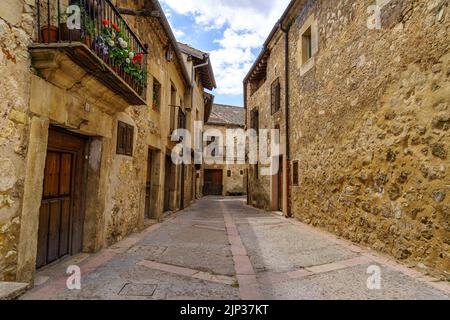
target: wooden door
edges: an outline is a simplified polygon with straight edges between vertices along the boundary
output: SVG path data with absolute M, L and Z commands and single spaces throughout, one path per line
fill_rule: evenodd
M 170 209 L 170 205 L 171 177 L 171 165 L 172 161 L 170 156 L 166 156 L 165 165 L 165 171 L 164 196 L 164 211 L 169 211 Z
M 44 175 L 43 195 L 40 210 L 38 237 L 38 247 L 36 265 L 38 269 L 65 256 L 81 252 L 82 248 L 83 225 L 84 221 L 83 190 L 86 139 L 55 129 L 49 129 L 48 147 Z
M 222 195 L 223 189 L 223 170 L 205 170 L 204 175 L 204 195 Z
M 279 159 L 279 168 L 277 176 L 278 200 L 278 210 L 281 211 L 283 210 L 283 156 L 280 156 Z
M 151 198 L 152 174 L 152 170 L 153 152 L 149 149 L 148 156 L 147 171 L 146 188 L 145 209 L 145 217 L 148 219 L 152 218 L 151 217 Z

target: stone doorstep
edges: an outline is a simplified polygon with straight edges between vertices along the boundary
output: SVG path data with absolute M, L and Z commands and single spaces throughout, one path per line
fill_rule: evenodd
M 24 293 L 29 289 L 30 285 L 27 283 L 10 282 L 6 282 L 0 281 L 0 300 L 14 300 Z

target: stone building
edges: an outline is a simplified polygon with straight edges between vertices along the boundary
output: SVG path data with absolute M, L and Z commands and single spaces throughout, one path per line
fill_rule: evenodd
M 164 211 L 180 209 L 194 198 L 184 197 L 182 190 L 194 189 L 194 180 L 184 180 L 182 166 L 173 164 L 170 160 L 173 143 L 169 135 L 175 128 L 190 126 L 189 111 L 195 110 L 204 115 L 204 107 L 212 98 L 202 99 L 204 85 L 192 81 L 183 56 L 158 1 L 142 0 L 117 0 L 114 8 L 105 0 L 89 0 L 82 9 L 81 30 L 69 31 L 62 15 L 58 16 L 57 2 L 61 4 L 60 12 L 65 12 L 66 6 L 78 1 L 51 1 L 51 8 L 46 7 L 47 1 L 23 0 L 6 0 L 0 7 L 0 140 L 0 281 L 31 282 L 36 269 L 78 252 L 95 252 L 122 239 L 131 233 L 144 228 L 148 219 L 158 219 Z M 193 90 L 197 98 L 190 99 Z
M 269 96 L 272 83 L 280 77 L 281 94 L 272 96 L 280 99 L 282 119 L 288 119 L 282 135 L 287 139 L 286 155 L 289 171 L 288 191 L 283 195 L 288 205 L 284 207 L 284 213 L 358 243 L 366 245 L 428 273 L 448 279 L 450 271 L 450 234 L 449 169 L 450 127 L 449 44 L 448 40 L 449 18 L 448 0 L 415 0 L 359 1 L 293 0 L 267 39 L 260 55 L 245 80 L 247 126 L 274 127 L 284 125 L 278 122 L 277 113 L 272 115 Z M 249 182 L 250 202 L 268 210 L 273 194 L 273 179 L 260 178 L 250 169 Z
M 206 123 L 210 116 L 214 100 L 214 96 L 204 91 L 205 89 L 212 90 L 216 87 L 216 82 L 209 54 L 201 51 L 186 44 L 178 43 L 187 68 L 188 73 L 191 79 L 191 92 L 190 96 L 192 108 L 188 114 L 188 124 L 187 128 L 191 134 L 191 147 L 195 148 L 195 123 Z M 185 179 L 189 182 L 188 187 L 185 191 L 185 207 L 190 201 L 202 197 L 203 183 L 202 171 L 200 165 L 195 166 L 195 158 L 192 157 L 190 165 L 186 165 Z M 200 141 L 202 136 L 196 137 Z
M 226 147 L 219 151 L 210 158 L 206 157 L 201 176 L 204 182 L 202 191 L 203 195 L 217 195 L 232 196 L 243 195 L 247 193 L 246 172 L 247 167 L 245 163 L 245 157 L 240 158 L 236 152 L 236 157 L 228 157 Z M 244 129 L 245 121 L 244 109 L 242 107 L 214 104 L 208 120 L 204 127 L 206 136 L 205 140 L 218 143 L 221 138 L 224 146 L 228 130 Z M 216 155 L 219 161 L 215 161 Z M 245 150 L 245 144 L 242 149 Z

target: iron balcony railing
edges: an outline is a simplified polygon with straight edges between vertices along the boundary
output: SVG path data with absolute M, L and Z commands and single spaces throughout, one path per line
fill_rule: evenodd
M 76 42 L 83 43 L 97 56 L 101 59 L 140 96 L 145 100 L 145 95 L 147 79 L 147 49 L 138 38 L 110 0 L 36 0 L 37 10 L 37 35 L 38 43 L 42 44 Z

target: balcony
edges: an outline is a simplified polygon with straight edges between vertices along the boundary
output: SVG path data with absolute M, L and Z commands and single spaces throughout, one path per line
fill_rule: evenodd
M 147 69 L 147 47 L 143 45 L 116 8 L 110 0 L 36 0 L 36 12 L 37 22 L 36 41 L 30 48 L 33 64 L 39 75 L 57 86 L 67 89 L 77 87 L 80 94 L 89 90 L 96 101 L 102 101 L 107 104 L 116 104 L 123 105 L 117 109 L 123 110 L 127 105 L 146 105 Z

